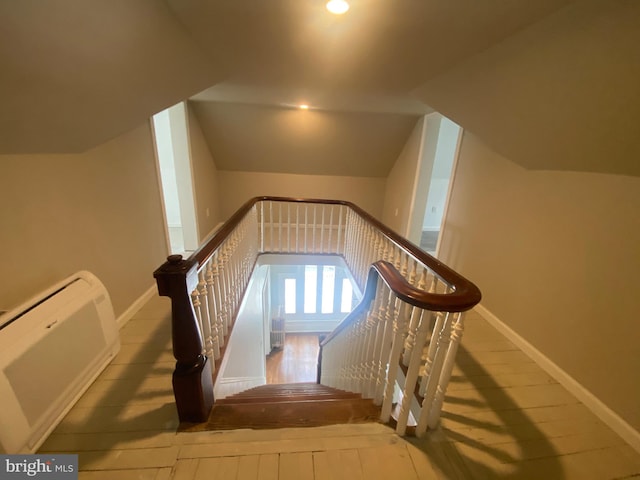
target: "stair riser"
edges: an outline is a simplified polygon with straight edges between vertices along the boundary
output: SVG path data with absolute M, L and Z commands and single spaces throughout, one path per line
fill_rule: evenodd
M 333 400 L 356 399 L 360 399 L 360 395 L 349 394 L 351 395 L 290 395 L 270 396 L 242 397 L 229 397 L 222 399 L 216 400 L 215 404 L 227 404 L 250 403 L 259 403 L 263 402 L 270 403 L 275 402 L 298 401 L 318 401 Z

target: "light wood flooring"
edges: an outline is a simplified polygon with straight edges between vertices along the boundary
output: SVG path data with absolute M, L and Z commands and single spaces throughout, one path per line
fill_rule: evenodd
M 319 334 L 312 334 L 296 333 L 294 334 L 286 334 L 284 346 L 279 349 L 275 349 L 267 356 L 266 364 L 267 384 L 276 384 L 310 382 L 315 382 L 317 377 L 317 363 L 319 348 Z
M 171 390 L 172 357 L 169 336 L 169 299 L 155 298 L 148 302 L 122 330 L 122 351 L 74 407 L 41 448 L 42 452 L 79 453 L 80 478 L 93 480 L 244 479 L 534 479 L 616 479 L 640 477 L 640 456 L 533 362 L 472 311 L 467 317 L 467 326 L 455 373 L 447 397 L 441 427 L 420 440 L 399 438 L 391 429 L 378 423 L 274 430 L 243 430 L 219 432 L 176 433 L 177 421 Z

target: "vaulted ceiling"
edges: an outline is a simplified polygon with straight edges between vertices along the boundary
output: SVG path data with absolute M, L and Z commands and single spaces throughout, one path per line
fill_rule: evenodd
M 639 89 L 640 79 L 640 2 L 625 0 L 513 0 L 482 2 L 475 0 L 351 0 L 351 10 L 341 18 L 327 13 L 324 0 L 125 0 L 0 0 L 0 153 L 50 153 L 83 151 L 129 130 L 170 105 L 189 99 L 220 169 L 372 176 L 386 176 L 419 116 L 436 109 L 480 137 L 494 149 L 527 167 L 640 174 L 640 145 L 635 132 L 640 121 Z M 313 106 L 305 113 L 293 108 L 302 101 Z

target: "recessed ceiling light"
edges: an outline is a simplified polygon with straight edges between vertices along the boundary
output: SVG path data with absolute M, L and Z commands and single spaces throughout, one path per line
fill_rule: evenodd
M 307 110 L 309 109 L 309 105 L 305 104 L 301 104 L 300 103 L 299 108 L 303 110 Z
M 338 15 L 343 14 L 349 10 L 349 4 L 344 0 L 331 0 L 326 4 L 326 8 L 332 13 Z

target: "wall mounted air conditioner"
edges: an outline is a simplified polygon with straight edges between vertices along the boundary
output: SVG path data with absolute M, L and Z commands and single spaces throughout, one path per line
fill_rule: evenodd
M 34 453 L 73 405 L 118 352 L 120 347 L 118 329 L 108 292 L 98 278 L 86 271 L 81 271 L 46 290 L 18 307 L 0 316 L 0 453 Z

